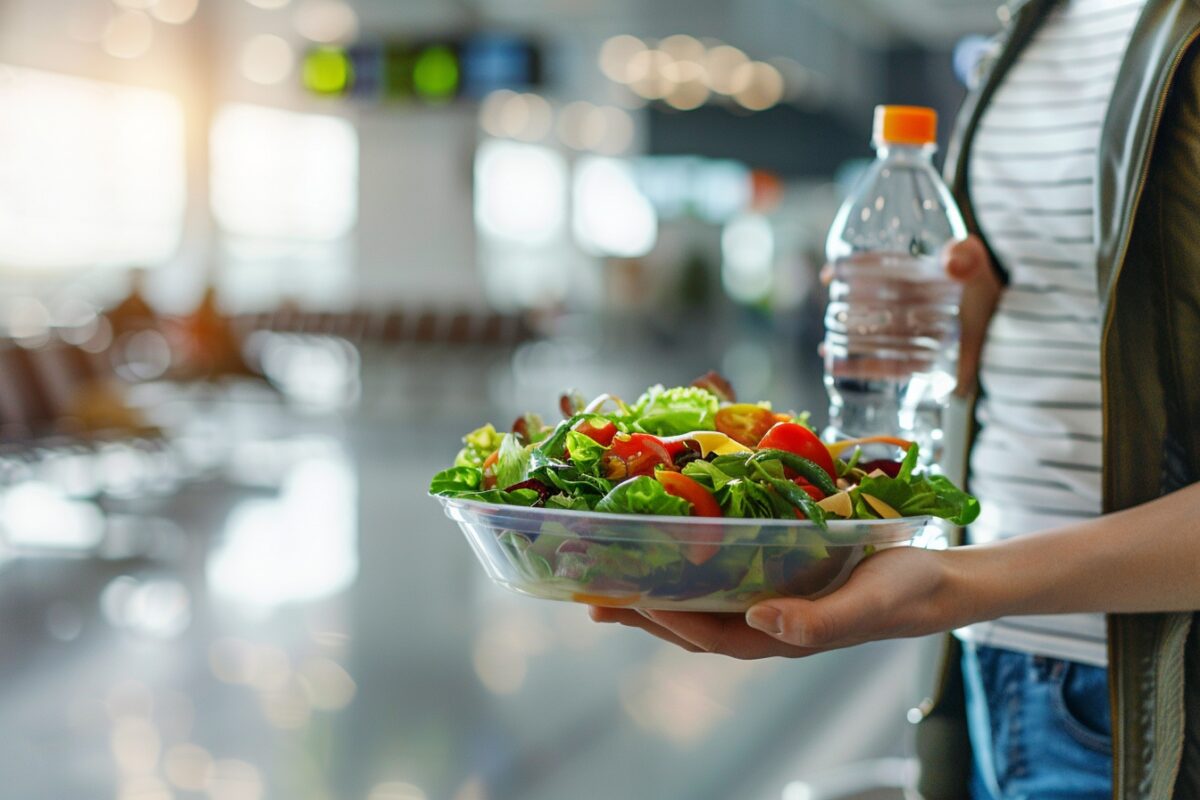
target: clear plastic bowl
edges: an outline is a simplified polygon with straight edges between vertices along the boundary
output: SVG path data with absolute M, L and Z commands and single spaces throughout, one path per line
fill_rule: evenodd
M 914 543 L 930 518 L 830 521 L 825 532 L 806 520 L 764 520 L 611 514 L 510 506 L 439 497 L 446 515 L 458 523 L 489 576 L 499 585 L 529 596 L 607 606 L 718 612 L 741 612 L 761 600 L 783 596 L 815 598 L 838 589 L 866 556 L 880 549 Z

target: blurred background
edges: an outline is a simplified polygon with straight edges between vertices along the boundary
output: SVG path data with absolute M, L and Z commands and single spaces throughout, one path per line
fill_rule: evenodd
M 532 800 L 895 797 L 912 776 L 909 711 L 929 690 L 934 642 L 894 642 L 794 663 L 746 663 L 679 652 L 636 632 L 590 624 L 582 607 L 512 596 L 489 584 L 462 537 L 425 494 L 428 476 L 451 461 L 463 433 L 488 420 L 502 427 L 526 409 L 551 416 L 563 389 L 633 395 L 652 382 L 683 383 L 711 368 L 726 373 L 743 396 L 825 416 L 817 349 L 823 300 L 817 279 L 825 233 L 846 186 L 869 157 L 871 106 L 880 102 L 932 105 L 942 111 L 944 138 L 976 59 L 1005 16 L 986 0 L 0 0 L 0 733 L 4 797 L 64 800 Z

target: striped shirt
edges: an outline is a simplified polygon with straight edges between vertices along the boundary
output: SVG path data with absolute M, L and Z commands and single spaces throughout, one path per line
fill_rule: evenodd
M 1101 510 L 1101 464 L 1100 305 L 1097 289 L 1094 193 L 1101 128 L 1121 60 L 1145 0 L 1066 0 L 1054 8 L 1001 83 L 981 118 L 968 167 L 971 197 L 981 231 L 1010 278 L 989 329 L 979 378 L 985 394 L 977 409 L 981 429 L 970 463 L 971 487 L 983 505 L 980 519 L 967 533 L 972 542 L 986 542 L 1031 533 L 1097 516 Z M 962 629 L 959 636 L 977 643 L 1099 665 L 1107 663 L 1105 621 L 1100 613 L 1007 618 Z

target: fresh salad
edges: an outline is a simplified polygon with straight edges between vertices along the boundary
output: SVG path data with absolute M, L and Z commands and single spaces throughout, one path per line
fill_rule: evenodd
M 891 436 L 826 444 L 808 427 L 806 414 L 780 413 L 765 403 L 738 403 L 728 382 L 711 373 L 687 387 L 652 387 L 631 403 L 607 394 L 588 402 L 571 392 L 560 398 L 563 420 L 551 426 L 532 413 L 521 417 L 503 434 L 489 424 L 468 434 L 453 466 L 433 476 L 430 492 L 442 497 L 492 576 L 507 587 L 536 596 L 595 604 L 705 611 L 741 611 L 761 599 L 780 596 L 816 597 L 837 588 L 874 549 L 912 540 L 930 515 L 967 525 L 979 514 L 978 502 L 942 476 L 919 471 L 917 445 Z M 894 448 L 896 458 L 864 461 L 860 444 Z M 458 504 L 458 498 L 499 505 Z
M 916 470 L 919 454 L 915 442 L 884 436 L 825 444 L 807 424 L 808 413 L 777 412 L 767 403 L 738 403 L 728 382 L 712 372 L 687 387 L 652 386 L 631 404 L 607 393 L 587 403 L 575 393 L 564 394 L 559 403 L 565 419 L 552 426 L 535 414 L 522 415 L 505 434 L 488 424 L 468 434 L 453 466 L 433 476 L 431 494 L 502 504 L 621 514 L 772 519 L 806 519 L 825 530 L 828 520 L 864 520 L 924 516 L 942 517 L 963 526 L 979 514 L 978 502 L 943 476 Z M 863 461 L 861 445 L 894 445 L 898 458 Z

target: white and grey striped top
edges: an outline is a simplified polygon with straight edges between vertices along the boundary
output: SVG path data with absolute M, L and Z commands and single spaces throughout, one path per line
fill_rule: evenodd
M 977 409 L 982 428 L 970 463 L 971 485 L 983 504 L 980 519 L 968 532 L 972 542 L 984 542 L 1032 533 L 1099 515 L 1101 508 L 1101 445 L 1100 324 L 1097 286 L 1094 196 L 1101 128 L 1119 65 L 1145 0 L 1065 0 L 1053 10 L 1001 83 L 981 118 L 969 165 L 969 186 L 980 229 L 1011 278 L 990 327 L 980 375 L 986 396 Z M 1106 633 L 1102 614 L 1008 618 L 963 629 L 958 635 L 978 643 L 1100 665 L 1106 664 Z

